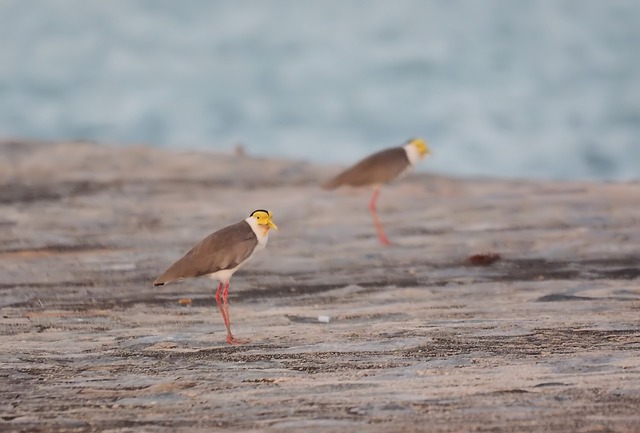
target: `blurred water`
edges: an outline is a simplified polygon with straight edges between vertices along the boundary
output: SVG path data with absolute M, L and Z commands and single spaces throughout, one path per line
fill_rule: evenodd
M 422 169 L 460 175 L 626 179 L 640 176 L 640 3 L 635 0 L 543 0 L 522 2 L 507 0 L 321 0 L 163 1 L 1 0 L 0 5 L 0 137 L 25 137 L 49 139 L 87 139 L 110 143 L 147 143 L 160 146 L 227 149 L 242 141 L 250 153 L 346 163 L 374 149 L 397 144 L 412 136 L 426 136 L 436 154 Z

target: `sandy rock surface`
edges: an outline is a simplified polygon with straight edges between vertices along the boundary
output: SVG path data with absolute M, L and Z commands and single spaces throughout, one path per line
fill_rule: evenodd
M 379 203 L 379 214 L 395 247 L 379 247 L 367 208 L 369 191 L 322 192 L 317 185 L 340 169 L 297 162 L 198 152 L 181 153 L 142 147 L 122 148 L 80 143 L 30 143 L 5 141 L 0 146 L 0 432 L 208 432 L 218 430 L 288 432 L 478 431 L 483 432 L 640 432 L 640 184 L 461 179 L 415 174 L 383 190 Z M 224 344 L 224 327 L 214 301 L 215 282 L 204 278 L 153 288 L 152 280 L 208 233 L 242 219 L 257 207 L 271 210 L 280 229 L 272 234 L 266 250 L 233 277 L 230 291 L 233 334 L 251 342 L 237 347 Z M 470 264 L 470 254 L 498 253 L 501 259 L 484 267 Z

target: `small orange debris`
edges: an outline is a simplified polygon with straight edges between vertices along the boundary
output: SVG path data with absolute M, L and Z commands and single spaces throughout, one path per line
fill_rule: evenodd
M 182 298 L 178 300 L 179 304 L 184 305 L 190 305 L 192 302 L 193 301 L 189 298 Z

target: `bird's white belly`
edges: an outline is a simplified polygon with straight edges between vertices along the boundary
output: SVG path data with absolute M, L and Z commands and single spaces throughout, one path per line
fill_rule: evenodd
M 410 163 L 394 180 L 399 180 L 406 177 L 406 176 L 412 172 L 413 167 Z
M 228 282 L 233 274 L 241 267 L 243 263 L 232 269 L 221 270 L 214 273 L 208 275 L 212 278 L 212 279 L 217 280 L 222 283 L 224 283 Z

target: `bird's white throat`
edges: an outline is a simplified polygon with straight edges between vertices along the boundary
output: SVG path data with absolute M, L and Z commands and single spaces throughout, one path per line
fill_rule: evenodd
M 268 234 L 270 227 L 267 225 L 259 225 L 255 218 L 251 217 L 244 219 L 250 226 L 257 238 L 260 246 L 265 246 L 268 240 Z
M 403 146 L 403 147 L 407 154 L 408 159 L 411 166 L 415 165 L 416 163 L 422 159 L 422 158 L 419 151 L 414 144 L 407 144 Z
M 405 145 L 401 147 L 403 147 L 405 152 L 407 152 L 407 158 L 409 158 L 409 164 L 414 165 L 419 161 L 423 158 L 421 157 L 419 149 L 412 144 L 410 143 Z

